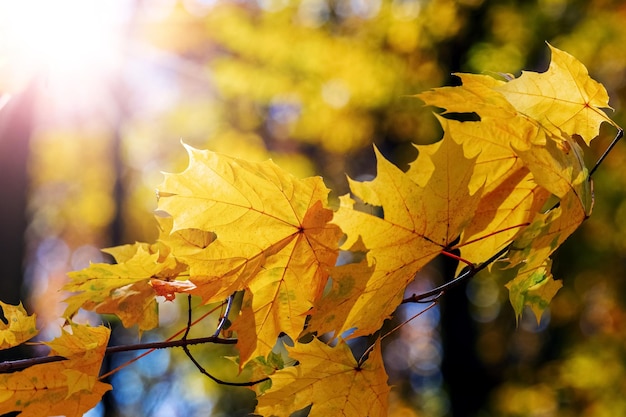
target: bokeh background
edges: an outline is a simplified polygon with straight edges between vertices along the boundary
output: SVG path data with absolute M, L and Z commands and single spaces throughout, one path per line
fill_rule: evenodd
M 430 88 L 455 84 L 454 72 L 521 74 L 521 70 L 545 71 L 549 61 L 547 42 L 576 56 L 608 90 L 617 123 L 626 126 L 626 1 L 536 0 L 527 1 L 451 0 L 53 0 L 0 0 L 0 298 L 6 302 L 24 301 L 29 311 L 37 313 L 43 340 L 58 335 L 66 272 L 108 260 L 99 248 L 154 239 L 158 233 L 153 216 L 161 171 L 180 172 L 188 161 L 181 142 L 252 160 L 272 159 L 297 176 L 322 175 L 336 197 L 348 191 L 345 173 L 360 180 L 374 174 L 372 143 L 402 168 L 416 156 L 411 143 L 431 143 L 442 136 L 430 110 L 412 95 Z M 594 177 L 596 205 L 592 216 L 557 253 L 554 273 L 565 283 L 539 325 L 530 312 L 517 325 L 502 281 L 482 275 L 447 295 L 440 306 L 425 312 L 386 340 L 385 359 L 393 388 L 390 416 L 508 416 L 557 417 L 626 415 L 626 163 L 626 145 L 619 144 Z M 88 416 L 244 416 L 254 410 L 254 397 L 248 389 L 218 386 L 197 372 L 178 350 L 157 351 L 117 372 L 109 380 L 115 388 Z M 142 341 L 163 340 L 185 326 L 185 305 L 163 301 L 160 306 L 162 330 L 144 333 Z M 193 349 L 208 369 L 224 379 L 236 379 L 236 365 L 221 356 L 236 353 L 225 347 L 202 346 Z M 417 277 L 411 292 L 427 289 L 451 278 L 451 266 L 434 264 Z M 111 317 L 103 318 L 113 329 L 113 344 L 137 342 L 137 330 L 125 330 Z M 607 128 L 586 152 L 592 165 L 616 133 Z M 193 328 L 196 335 L 212 335 L 220 309 Z M 105 364 L 108 371 L 139 355 L 132 353 L 112 355 Z M 397 322 L 417 314 L 419 306 L 401 306 Z M 38 353 L 37 349 L 2 352 L 5 360 Z M 85 313 L 78 319 L 95 322 L 101 319 Z M 197 318 L 213 306 L 198 306 Z

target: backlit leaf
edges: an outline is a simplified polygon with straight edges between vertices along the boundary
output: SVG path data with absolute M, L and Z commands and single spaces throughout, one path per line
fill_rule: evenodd
M 207 151 L 202 151 L 186 146 L 190 159 L 188 168 L 180 174 L 168 174 L 159 188 L 159 209 L 173 217 L 173 232 L 191 229 L 214 233 L 216 239 L 203 249 L 184 254 L 173 244 L 173 249 L 183 261 L 190 265 L 190 279 L 197 287 L 189 292 L 201 296 L 205 302 L 220 301 L 236 291 L 248 290 L 240 318 L 232 326 L 239 334 L 239 347 L 243 365 L 251 357 L 268 355 L 281 331 L 295 338 L 301 332 L 307 314 L 316 298 L 320 296 L 338 253 L 337 245 L 341 232 L 336 225 L 330 224 L 333 214 L 327 206 L 328 190 L 320 178 L 297 179 L 270 161 L 258 163 L 244 161 Z
M 21 411 L 20 417 L 36 417 L 61 415 L 69 417 L 79 417 L 97 404 L 106 391 L 112 389 L 110 385 L 98 381 L 98 376 L 111 330 L 103 326 L 97 327 L 71 325 L 71 333 L 65 330 L 60 337 L 46 344 L 51 348 L 50 356 L 60 355 L 67 359 L 61 361 L 35 365 L 18 372 L 0 375 L 0 413 L 4 414 L 13 411 Z
M 549 45 L 552 53 L 552 59 L 548 70 L 544 73 L 528 72 L 524 71 L 520 77 L 509 82 L 496 87 L 518 111 L 536 120 L 547 130 L 555 133 L 559 130 L 563 131 L 570 135 L 579 134 L 588 145 L 599 133 L 600 124 L 605 121 L 616 127 L 614 122 L 607 116 L 603 109 L 610 109 L 608 95 L 604 86 L 589 77 L 587 69 L 578 60 L 567 53 Z
M 471 182 L 475 159 L 465 158 L 462 146 L 445 136 L 442 141 L 434 145 L 418 148 L 422 151 L 407 173 L 402 172 L 377 152 L 377 177 L 370 182 L 358 184 L 352 181 L 351 187 L 357 196 L 381 203 L 384 214 L 382 218 L 353 209 L 353 202 L 347 197 L 343 196 L 341 206 L 335 216 L 335 221 L 348 235 L 343 247 L 348 248 L 360 239 L 368 250 L 367 257 L 369 264 L 375 265 L 375 269 L 341 329 L 337 329 L 338 335 L 349 329 L 357 328 L 351 337 L 368 334 L 377 330 L 401 301 L 405 288 L 419 270 L 443 250 L 451 246 L 471 219 L 480 201 L 480 186 Z M 358 264 L 351 264 L 344 267 L 362 269 Z M 434 167 L 424 172 L 419 170 L 421 166 Z M 365 187 L 369 188 L 368 195 L 362 192 Z M 376 195 L 378 199 L 372 200 L 371 195 Z M 343 274 L 352 274 L 348 270 Z
M 379 342 L 365 362 L 359 366 L 353 356 L 348 345 L 341 340 L 336 347 L 331 347 L 314 338 L 309 344 L 297 344 L 292 348 L 288 348 L 290 357 L 300 363 L 296 366 L 287 367 L 271 375 L 272 385 L 259 399 L 256 412 L 264 416 L 289 416 L 291 413 L 311 405 L 310 417 L 334 416 L 357 417 L 381 417 L 387 414 L 389 387 L 386 382 L 387 377 L 383 365 Z
M 64 286 L 64 290 L 77 293 L 64 300 L 68 303 L 64 316 L 70 317 L 81 308 L 102 313 L 116 314 L 127 328 L 137 323 L 141 331 L 152 329 L 158 325 L 158 306 L 155 298 L 157 294 L 149 283 L 152 278 L 163 278 L 176 277 L 185 266 L 180 264 L 172 257 L 168 257 L 161 262 L 158 253 L 149 253 L 145 245 L 138 243 L 135 247 L 135 253 L 129 258 L 128 248 L 121 249 L 126 253 L 119 259 L 126 259 L 124 262 L 116 264 L 93 264 L 84 270 L 70 273 L 71 282 Z M 112 251 L 119 256 L 123 252 L 118 249 Z
M 517 276 L 505 285 L 509 291 L 509 298 L 515 312 L 517 318 L 521 317 L 524 307 L 529 306 L 535 315 L 538 324 L 540 322 L 542 315 L 555 295 L 562 286 L 562 282 L 554 280 L 550 271 L 552 262 L 548 259 L 539 265 L 534 265 L 526 264 L 517 272 Z
M 0 321 L 0 349 L 7 349 L 18 345 L 34 337 L 39 332 L 36 328 L 36 315 L 34 314 L 29 316 L 21 304 L 14 306 L 0 301 L 0 308 L 2 309 L 4 320 Z

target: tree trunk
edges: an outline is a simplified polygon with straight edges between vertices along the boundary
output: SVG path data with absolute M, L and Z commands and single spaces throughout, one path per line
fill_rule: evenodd
M 12 98 L 0 112 L 0 277 L 1 283 L 0 300 L 6 303 L 16 305 L 24 299 L 23 285 L 23 270 L 24 264 L 26 219 L 28 180 L 27 163 L 30 139 L 33 129 L 34 110 L 36 95 L 36 82 L 33 81 L 25 90 Z M 18 359 L 24 357 L 22 348 L 15 348 L 0 352 L 0 360 Z

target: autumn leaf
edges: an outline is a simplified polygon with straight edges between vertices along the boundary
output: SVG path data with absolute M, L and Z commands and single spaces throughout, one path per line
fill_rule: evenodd
M 486 76 L 459 74 L 463 82 L 462 86 L 438 88 L 418 95 L 427 103 L 445 109 L 444 115 L 450 112 L 468 112 L 472 110 L 480 116 L 480 121 L 464 122 L 438 117 L 446 135 L 462 145 L 465 156 L 476 158 L 471 183 L 483 185 L 483 194 L 470 222 L 464 230 L 457 246 L 461 251 L 463 258 L 474 263 L 482 262 L 507 245 L 536 214 L 550 194 L 536 182 L 534 176 L 516 149 L 545 146 L 545 137 L 539 136 L 540 127 L 530 119 L 518 113 L 502 94 L 492 89 L 504 83 Z M 414 165 L 419 169 L 424 170 L 422 165 Z
M 571 55 L 548 44 L 552 54 L 551 64 L 545 73 L 523 71 L 521 76 L 507 82 L 484 75 L 464 74 L 454 74 L 461 78 L 463 88 L 445 87 L 421 93 L 417 96 L 428 104 L 445 109 L 449 112 L 462 113 L 477 113 L 483 118 L 487 117 L 506 118 L 517 112 L 534 121 L 553 134 L 562 131 L 571 136 L 578 133 L 587 144 L 598 135 L 600 123 L 605 122 L 618 127 L 606 114 L 603 109 L 610 109 L 608 95 L 604 86 L 591 78 L 583 64 Z
M 580 225 L 587 217 L 585 210 L 577 196 L 573 191 L 560 200 L 558 206 L 551 209 L 544 213 L 538 213 L 531 224 L 524 229 L 512 243 L 507 255 L 499 264 L 500 273 L 511 280 L 505 285 L 509 290 L 509 298 L 519 321 L 524 306 L 530 306 L 538 321 L 551 300 L 561 286 L 561 282 L 553 280 L 550 269 L 552 264 L 549 258 L 554 252 Z
M 190 159 L 188 168 L 180 174 L 167 174 L 159 189 L 159 210 L 168 213 L 173 219 L 172 232 L 191 229 L 214 233 L 216 239 L 203 249 L 192 253 L 183 253 L 185 245 L 173 245 L 173 252 L 190 266 L 190 279 L 197 287 L 189 293 L 201 296 L 205 302 L 221 301 L 236 291 L 247 290 L 241 316 L 234 322 L 233 329 L 238 332 L 242 364 L 252 357 L 265 356 L 271 349 L 280 333 L 284 332 L 294 338 L 300 333 L 313 302 L 321 293 L 338 253 L 337 245 L 341 233 L 338 227 L 330 223 L 334 213 L 327 207 L 328 190 L 320 178 L 297 179 L 270 161 L 258 163 L 244 161 L 207 151 L 202 151 L 186 146 Z
M 38 331 L 36 328 L 36 315 L 34 314 L 29 316 L 21 304 L 14 306 L 0 301 L 0 308 L 3 313 L 4 320 L 0 321 L 0 349 L 7 349 L 18 345 L 28 340 L 37 335 Z
M 607 122 L 616 127 L 618 126 L 606 115 L 603 109 L 610 109 L 608 93 L 603 85 L 589 77 L 588 72 L 584 65 L 571 55 L 548 44 L 552 54 L 550 66 L 545 73 L 528 72 L 524 71 L 520 77 L 495 87 L 518 111 L 535 120 L 548 131 L 555 133 L 562 131 L 570 135 L 579 134 L 588 145 L 599 133 L 599 127 L 602 122 Z
M 567 204 L 561 204 L 561 211 L 571 207 L 572 212 L 563 212 L 561 218 L 575 219 L 572 225 L 564 226 L 562 236 L 566 236 L 591 213 L 593 202 L 590 182 L 580 148 L 570 135 L 577 134 L 590 140 L 595 136 L 601 122 L 606 121 L 614 125 L 601 109 L 609 106 L 604 87 L 591 79 L 583 65 L 564 52 L 552 48 L 553 60 L 548 71 L 544 73 L 524 72 L 520 78 L 507 82 L 480 75 L 458 74 L 464 84 L 457 87 L 445 87 L 429 91 L 419 95 L 426 103 L 446 109 L 443 114 L 476 112 L 479 117 L 479 121 L 463 122 L 439 118 L 447 134 L 463 145 L 467 155 L 477 154 L 475 173 L 476 181 L 483 175 L 485 179 L 485 191 L 473 220 L 463 233 L 458 245 L 464 258 L 474 262 L 480 262 L 515 239 L 537 216 L 541 217 L 539 210 L 551 193 L 560 198 L 568 197 Z M 546 258 L 553 250 L 541 252 Z M 531 246 L 528 232 L 525 238 Z M 578 202 L 572 200 L 572 192 Z M 562 119 L 564 123 L 554 123 Z
M 97 380 L 108 341 L 110 330 L 104 326 L 94 327 L 72 324 L 70 332 L 63 330 L 60 337 L 46 344 L 51 347 L 50 356 L 62 356 L 67 359 L 61 361 L 35 365 L 18 372 L 0 375 L 0 413 L 3 414 L 14 411 L 21 411 L 20 417 L 34 417 L 60 415 L 68 417 L 79 417 L 97 404 L 106 391 L 112 387 Z
M 495 90 L 496 88 L 506 83 L 505 82 L 486 75 L 458 73 L 453 74 L 461 79 L 462 87 L 456 86 L 449 86 L 437 88 L 417 94 L 416 96 L 422 100 L 428 105 L 438 107 L 444 110 L 444 115 L 448 113 L 478 113 L 481 118 L 489 117 L 504 118 L 510 118 L 516 115 L 517 111 L 501 93 Z
M 450 247 L 471 219 L 480 201 L 481 185 L 471 182 L 475 160 L 465 157 L 462 146 L 445 135 L 442 141 L 427 147 L 418 147 L 420 154 L 406 174 L 388 161 L 377 151 L 377 176 L 374 180 L 363 183 L 351 181 L 351 188 L 356 196 L 371 204 L 380 204 L 384 213 L 383 218 L 352 209 L 354 202 L 345 195 L 341 200 L 341 206 L 335 216 L 335 221 L 347 235 L 343 248 L 350 248 L 359 238 L 368 249 L 367 255 L 368 263 L 376 267 L 343 326 L 337 330 L 337 334 L 356 328 L 351 337 L 373 333 L 381 327 L 383 321 L 389 317 L 401 300 L 406 286 L 412 281 L 416 273 L 443 250 Z M 420 171 L 424 166 L 433 168 Z
M 543 313 L 548 307 L 552 299 L 562 286 L 562 282 L 554 280 L 550 271 L 551 267 L 551 261 L 548 258 L 539 265 L 524 264 L 516 273 L 516 277 L 507 283 L 506 287 L 509 291 L 509 298 L 518 320 L 522 316 L 523 308 L 528 305 L 535 315 L 538 325 L 540 321 Z
M 560 198 L 571 192 L 575 194 L 586 213 L 590 215 L 593 204 L 593 198 L 591 188 L 591 182 L 588 176 L 588 172 L 583 160 L 582 151 L 576 142 L 567 136 L 563 136 L 557 139 L 549 138 L 543 146 L 532 145 L 525 149 L 516 149 L 516 152 L 532 172 L 536 183 Z
M 124 262 L 116 264 L 107 264 L 103 263 L 93 264 L 83 270 L 69 273 L 71 282 L 63 286 L 63 290 L 77 293 L 64 300 L 69 304 L 64 313 L 65 317 L 71 317 L 81 308 L 94 311 L 103 314 L 116 314 L 127 328 L 137 323 L 140 331 L 152 329 L 158 325 L 158 306 L 155 298 L 157 294 L 150 284 L 152 278 L 163 279 L 177 276 L 186 266 L 180 264 L 174 257 L 168 257 L 160 261 L 160 253 L 150 253 L 148 245 L 139 243 L 129 247 L 115 248 L 108 250 Z
M 331 286 L 321 299 L 317 301 L 311 314 L 311 318 L 305 331 L 307 333 L 315 333 L 319 335 L 329 333 L 333 333 L 332 338 L 340 336 L 345 338 L 349 335 L 340 333 L 351 330 L 353 310 L 360 299 L 375 269 L 374 265 L 369 265 L 365 256 L 367 250 L 361 241 L 357 241 L 349 250 L 353 255 L 352 262 L 337 266 L 331 271 Z M 363 258 L 359 261 L 354 261 L 359 258 Z
M 288 416 L 292 413 L 312 405 L 309 416 L 381 417 L 387 414 L 389 387 L 387 383 L 387 376 L 383 366 L 380 343 L 376 345 L 365 362 L 359 365 L 353 356 L 349 346 L 341 340 L 335 347 L 331 347 L 314 338 L 310 343 L 304 344 L 297 343 L 293 348 L 288 348 L 289 357 L 299 362 L 297 366 L 287 367 L 271 375 L 272 387 L 259 397 L 256 412 L 266 417 L 275 416 Z

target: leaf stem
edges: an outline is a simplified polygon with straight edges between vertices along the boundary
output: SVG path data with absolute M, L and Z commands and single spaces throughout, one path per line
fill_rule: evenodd
M 425 313 L 437 305 L 439 300 L 438 301 L 438 297 L 431 301 L 429 305 L 422 310 L 398 325 L 380 337 L 378 340 L 382 341 L 382 340 L 402 327 L 414 319 Z M 375 346 L 375 342 L 374 344 L 370 345 L 361 356 L 358 362 L 359 369 L 365 361 L 367 356 Z
M 135 357 L 115 368 L 100 376 L 98 380 L 102 380 L 111 375 L 115 373 L 129 365 L 137 361 L 151 353 L 156 349 L 153 348 Z M 191 325 L 192 326 L 196 324 L 212 313 L 217 310 L 221 306 L 217 306 L 205 313 L 199 318 L 194 321 Z M 180 330 L 168 338 L 167 341 L 171 341 L 182 333 L 187 331 L 187 326 Z M 214 337 L 218 337 L 218 335 L 214 335 Z M 223 303 L 220 305 L 223 306 Z
M 510 249 L 511 245 L 510 243 L 484 262 L 473 268 L 469 267 L 464 268 L 458 276 L 452 280 L 424 293 L 416 294 L 402 300 L 401 304 L 413 302 L 424 302 L 424 300 L 433 301 L 437 301 L 446 291 L 458 286 L 471 278 L 484 269 L 503 255 Z
M 236 294 L 232 294 L 228 297 L 227 301 L 226 308 L 223 315 L 221 317 L 215 332 L 213 336 L 218 337 L 228 320 L 228 317 L 230 313 L 234 300 L 234 295 Z
M 595 172 L 597 170 L 604 160 L 612 150 L 617 143 L 623 136 L 623 129 L 619 128 L 618 132 L 614 138 L 611 143 L 598 160 L 594 166 L 590 171 L 588 176 L 589 180 Z
M 270 379 L 271 378 L 267 377 L 254 381 L 244 382 L 235 382 L 225 381 L 218 378 L 209 373 L 196 359 L 191 353 L 187 345 L 182 345 L 183 350 L 188 357 L 200 372 L 215 382 L 222 385 L 246 387 L 255 385 Z M 187 338 L 189 331 L 191 327 L 192 312 L 191 305 L 191 294 L 188 297 L 188 315 L 187 328 L 182 338 L 183 342 Z M 233 296 L 229 297 L 229 306 L 232 302 Z

